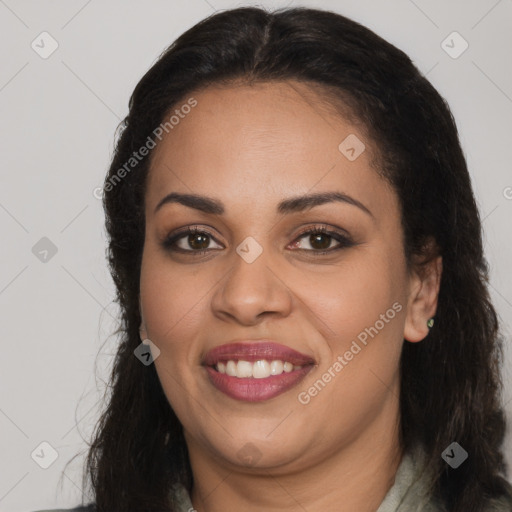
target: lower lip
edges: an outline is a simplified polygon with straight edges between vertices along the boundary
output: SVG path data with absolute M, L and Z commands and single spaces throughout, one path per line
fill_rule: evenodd
M 251 402 L 256 402 L 270 399 L 283 393 L 298 384 L 313 367 L 313 365 L 307 365 L 299 369 L 291 372 L 265 378 L 239 378 L 220 373 L 211 367 L 206 367 L 209 377 L 210 382 L 219 390 L 234 399 Z

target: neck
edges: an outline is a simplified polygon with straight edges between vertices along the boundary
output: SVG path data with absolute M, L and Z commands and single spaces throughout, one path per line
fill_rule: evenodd
M 199 446 L 189 441 L 189 452 L 194 481 L 191 497 L 194 508 L 199 512 L 223 512 L 227 510 L 261 511 L 276 512 L 281 511 L 294 512 L 334 510 L 342 512 L 375 512 L 394 482 L 395 474 L 402 457 L 398 439 L 398 404 L 396 398 L 392 397 L 371 424 L 365 426 L 357 437 L 314 464 L 305 465 L 300 469 L 284 474 L 281 466 L 278 477 L 269 468 L 254 474 L 236 471 L 233 467 L 221 464 L 218 459 L 205 457 Z

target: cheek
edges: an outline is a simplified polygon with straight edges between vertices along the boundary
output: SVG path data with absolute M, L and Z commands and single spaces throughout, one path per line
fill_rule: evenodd
M 160 348 L 163 354 L 172 350 L 174 356 L 178 353 L 181 346 L 186 344 L 180 341 L 189 341 L 194 335 L 198 328 L 198 323 L 203 316 L 202 310 L 205 306 L 204 299 L 205 291 L 209 288 L 202 278 L 195 278 L 188 273 L 178 271 L 178 267 L 148 252 L 143 258 L 140 283 L 140 296 L 144 318 L 149 338 Z
M 329 279 L 322 279 L 314 294 L 309 294 L 308 307 L 321 322 L 316 322 L 329 327 L 324 329 L 326 342 L 321 366 L 315 374 L 308 378 L 301 388 L 308 395 L 318 408 L 328 410 L 335 403 L 344 410 L 364 414 L 378 404 L 389 391 L 388 387 L 396 380 L 403 340 L 403 329 L 405 314 L 405 306 L 402 293 L 403 283 L 398 267 L 400 259 L 369 254 L 365 257 L 355 258 L 345 265 L 339 265 Z M 315 289 L 311 281 L 309 290 Z
M 403 306 L 403 284 L 395 266 L 389 262 L 394 258 L 377 256 L 369 251 L 365 253 L 361 251 L 340 264 L 336 265 L 335 269 L 324 275 L 303 275 L 300 292 L 310 311 L 325 325 L 326 337 L 336 344 L 336 350 L 342 350 L 348 339 L 353 339 L 366 328 L 370 328 L 379 320 L 381 315 L 386 315 L 385 320 L 394 319 L 396 310 L 391 310 L 387 316 L 386 313 L 397 300 Z M 386 331 L 390 331 L 390 324 L 394 322 L 395 332 L 397 321 L 386 322 Z
M 363 313 L 356 310 L 352 314 L 344 312 L 338 321 L 340 335 L 327 340 L 329 344 L 329 353 L 315 374 L 305 380 L 298 390 L 297 401 L 307 410 L 314 411 L 314 415 L 320 423 L 325 422 L 326 418 L 331 418 L 328 429 L 334 438 L 342 431 L 356 435 L 362 425 L 371 423 L 385 403 L 398 397 L 399 365 L 402 344 L 403 320 L 403 308 L 395 301 L 395 309 L 391 303 L 387 307 L 370 309 L 369 304 Z M 332 419 L 332 410 L 340 412 Z M 380 319 L 381 312 L 385 320 Z
M 189 396 L 198 394 L 195 388 L 195 374 L 197 362 L 194 358 L 197 353 L 194 348 L 194 339 L 200 329 L 198 324 L 205 315 L 201 311 L 205 304 L 201 299 L 204 295 L 204 289 L 198 279 L 191 278 L 190 275 L 176 270 L 177 266 L 173 265 L 147 250 L 143 258 L 140 283 L 140 295 L 148 336 L 159 349 L 160 353 L 154 364 L 165 395 L 182 424 L 188 424 L 194 402 Z

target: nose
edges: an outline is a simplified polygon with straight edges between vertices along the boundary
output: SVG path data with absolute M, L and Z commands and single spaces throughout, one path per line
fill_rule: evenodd
M 254 325 L 258 323 L 269 315 L 277 317 L 285 317 L 290 314 L 292 307 L 292 293 L 288 286 L 278 275 L 278 270 L 269 255 L 264 251 L 254 261 L 246 260 L 237 253 L 233 252 L 231 269 L 226 276 L 222 279 L 218 288 L 213 295 L 211 305 L 214 315 L 224 320 L 229 319 L 244 325 Z

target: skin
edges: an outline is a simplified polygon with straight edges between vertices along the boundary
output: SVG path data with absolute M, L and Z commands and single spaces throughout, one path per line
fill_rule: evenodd
M 370 166 L 377 149 L 361 130 L 327 108 L 318 94 L 305 85 L 292 81 L 252 85 L 214 86 L 190 95 L 199 103 L 161 142 L 153 153 L 146 195 L 146 234 L 141 271 L 140 292 L 142 318 L 141 337 L 150 339 L 161 351 L 154 364 L 166 395 L 184 428 L 194 479 L 192 501 L 196 511 L 376 511 L 393 482 L 402 455 L 398 441 L 399 403 L 399 362 L 402 343 L 422 341 L 428 334 L 427 320 L 435 314 L 442 266 L 440 257 L 432 261 L 425 276 L 407 269 L 403 250 L 398 197 Z M 311 356 L 317 364 L 300 384 L 277 397 L 256 404 L 228 398 L 210 384 L 200 360 L 209 349 L 239 338 L 251 339 L 270 338 Z M 366 327 L 372 326 L 397 301 L 403 307 L 306 406 L 296 398 L 323 375 Z M 349 203 L 331 202 L 303 211 L 281 215 L 276 212 L 277 203 L 293 195 L 340 191 L 362 202 L 373 215 Z M 174 253 L 162 248 L 162 241 L 179 228 L 193 225 L 209 233 L 209 252 L 201 256 Z M 224 203 L 225 214 L 207 214 L 177 203 L 167 204 L 154 213 L 159 200 L 171 192 L 206 195 Z M 314 254 L 323 247 L 337 247 L 340 243 L 327 236 L 315 245 L 309 235 L 300 237 L 300 229 L 319 225 L 348 234 L 356 244 L 323 256 Z M 355 161 L 349 161 L 337 147 L 350 134 L 355 134 L 367 147 Z M 250 265 L 236 253 L 237 246 L 249 235 L 261 245 L 263 253 Z M 185 235 L 178 245 L 192 252 L 200 243 L 190 246 Z M 254 455 L 251 463 L 244 460 L 240 454 Z

